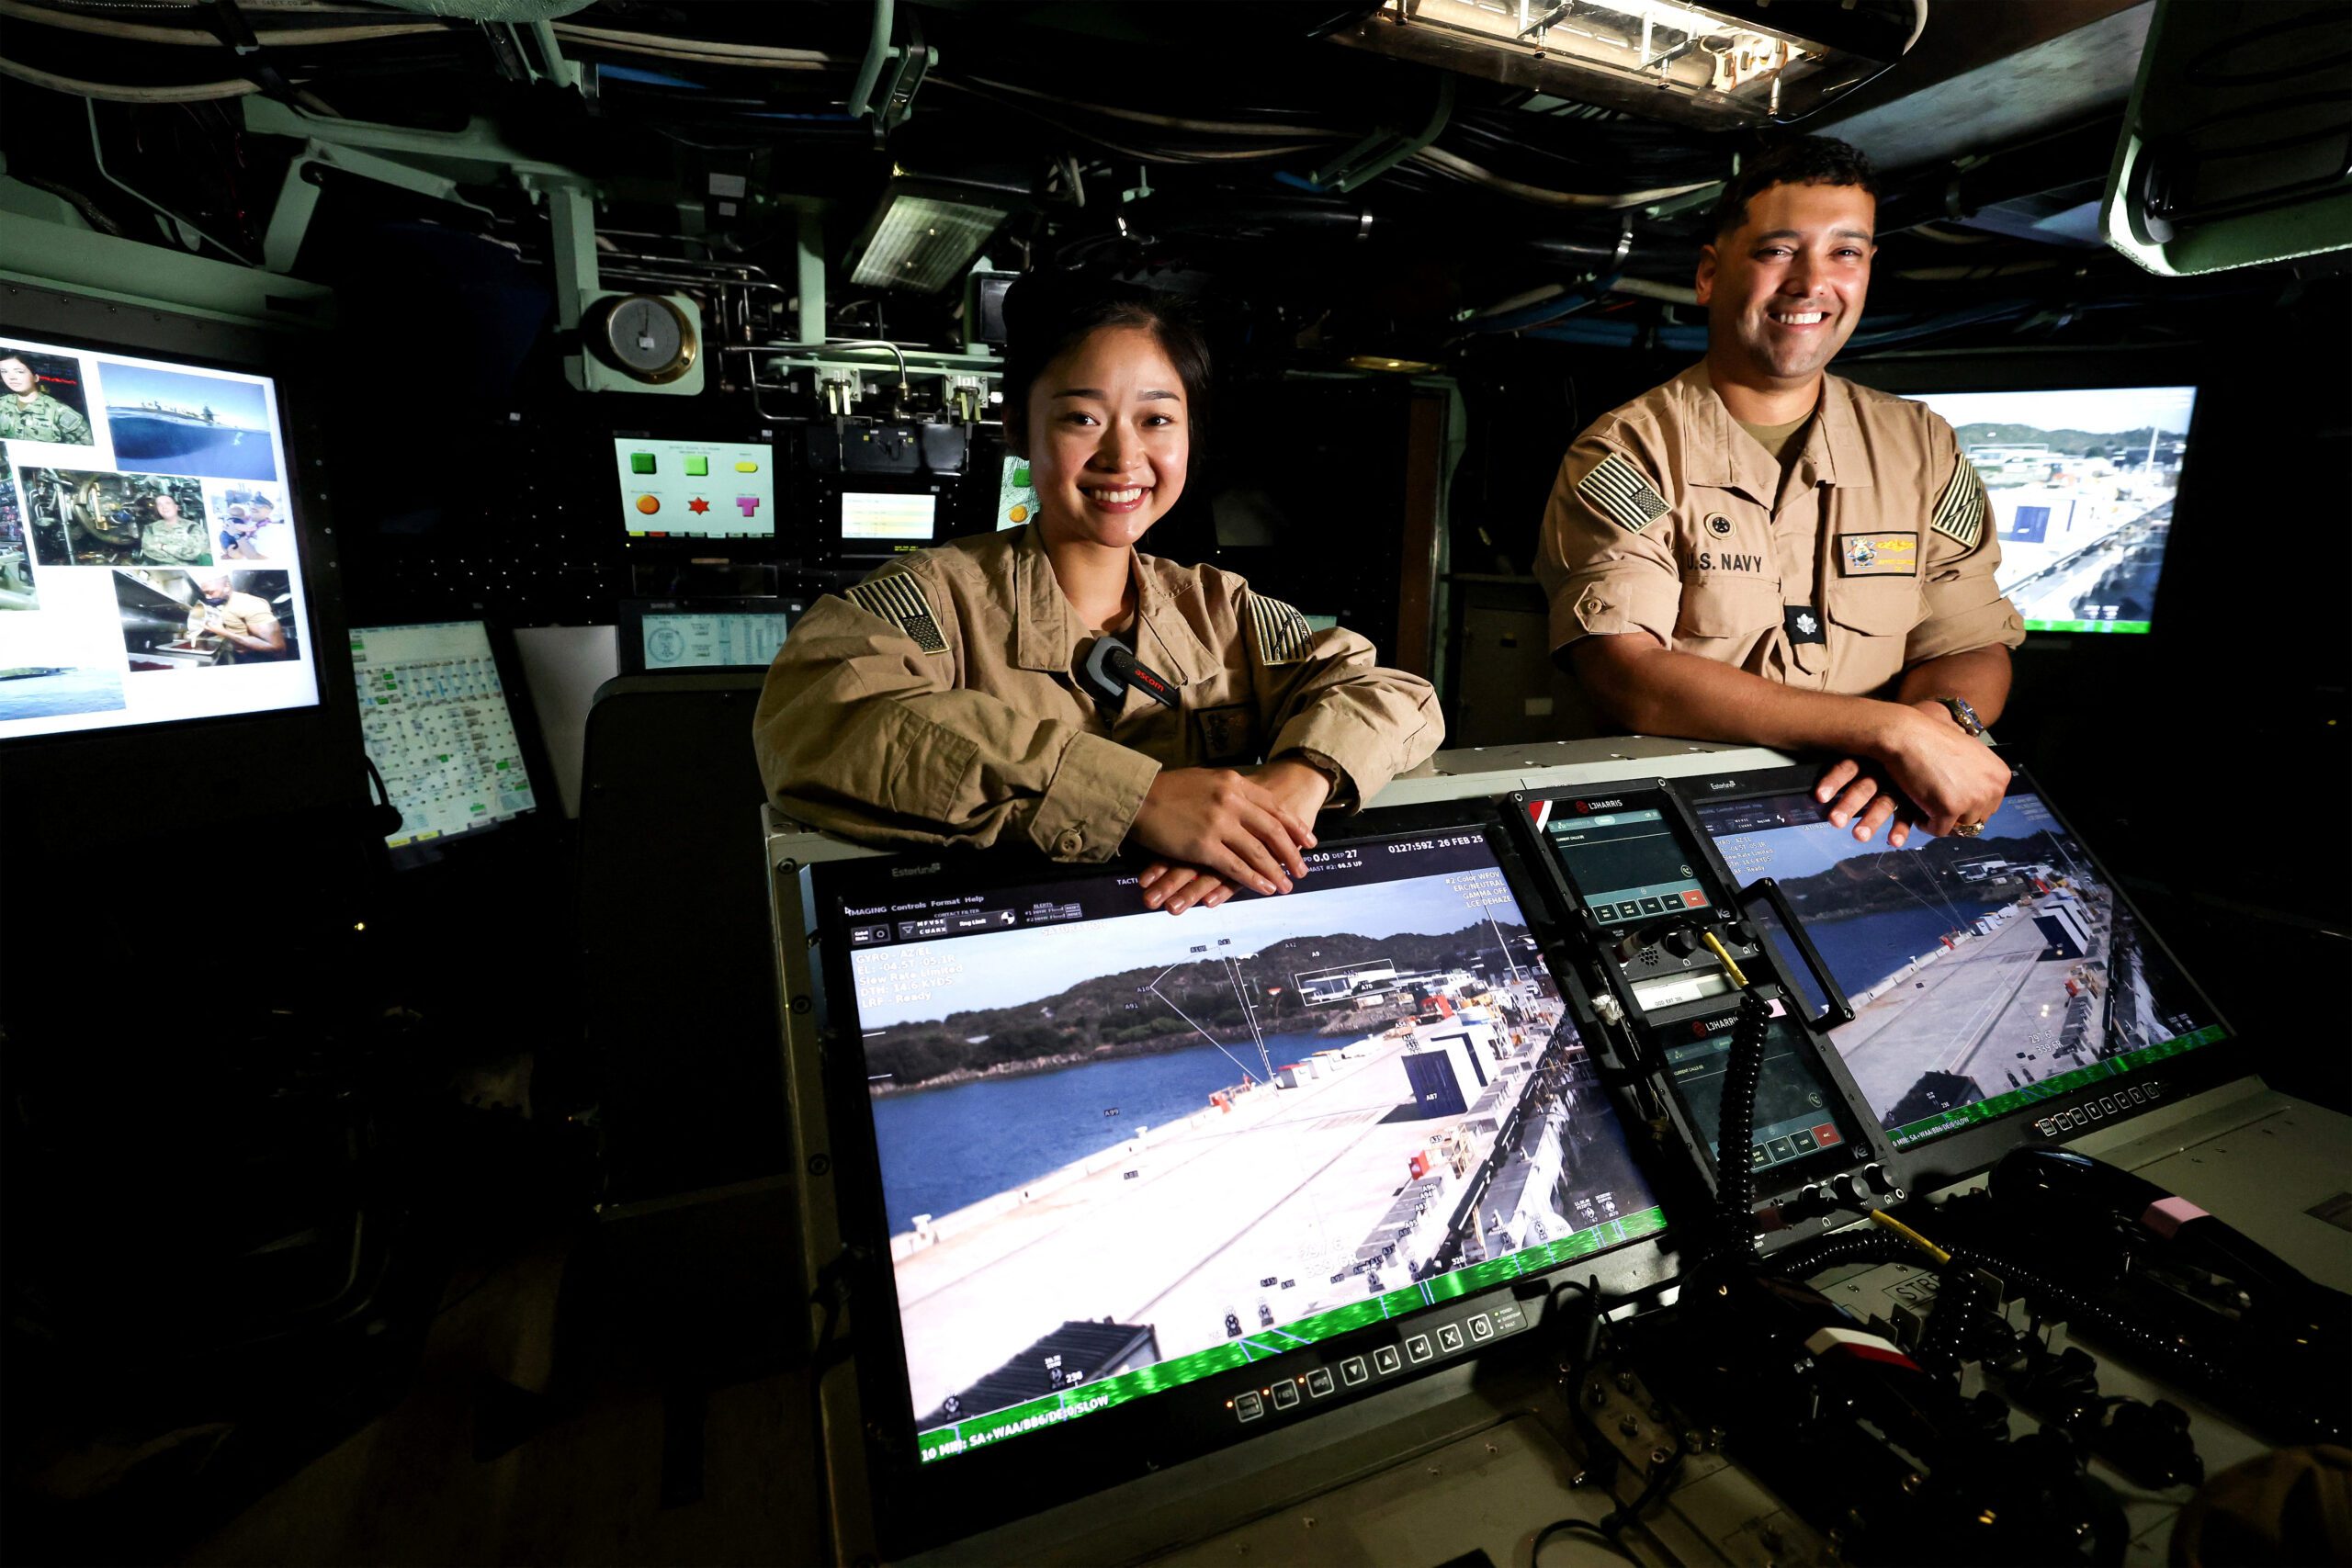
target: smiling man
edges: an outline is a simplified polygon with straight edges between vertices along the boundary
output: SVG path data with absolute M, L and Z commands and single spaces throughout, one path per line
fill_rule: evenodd
M 2004 798 L 2008 772 L 1980 738 L 2004 706 L 2022 621 L 1994 582 L 1999 553 L 1984 490 L 1948 424 L 1927 408 L 1825 374 L 1861 318 L 1875 248 L 1876 184 L 1866 158 L 1844 142 L 1807 137 L 1752 161 L 1725 188 L 1697 268 L 1696 295 L 1709 313 L 1706 360 L 1595 422 L 1569 448 L 1549 502 L 1536 570 L 1550 597 L 1554 651 L 1615 720 L 1637 731 L 1754 743 L 1838 758 L 1819 788 L 1833 819 L 1866 840 L 1893 821 L 1888 840 L 1899 846 L 1915 824 L 1935 833 L 1973 834 Z

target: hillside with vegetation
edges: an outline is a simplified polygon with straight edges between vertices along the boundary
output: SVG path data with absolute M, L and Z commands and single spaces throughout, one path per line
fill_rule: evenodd
M 865 1043 L 868 1074 L 882 1088 L 910 1088 L 976 1076 L 1062 1066 L 1095 1057 L 1169 1050 L 1204 1043 L 1182 1011 L 1223 1043 L 1248 1040 L 1250 1027 L 1229 968 L 1212 952 L 1170 970 L 1149 989 L 1163 966 L 1136 967 L 1088 980 L 1023 1004 L 955 1012 L 938 1020 L 902 1023 L 868 1033 Z M 1295 974 L 1376 961 L 1391 962 L 1401 975 L 1459 968 L 1499 976 L 1506 972 L 1498 931 L 1521 965 L 1530 960 L 1523 925 L 1480 920 L 1448 934 L 1399 933 L 1376 939 L 1348 933 L 1288 938 L 1239 959 L 1240 980 L 1254 1000 L 1259 1029 L 1266 1035 L 1316 1031 L 1333 1011 L 1303 1006 L 1293 982 Z

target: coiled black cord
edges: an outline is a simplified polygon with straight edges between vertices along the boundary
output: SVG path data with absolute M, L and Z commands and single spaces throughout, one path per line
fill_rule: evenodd
M 1750 989 L 1742 996 L 1723 1084 L 1717 1136 L 1718 1234 L 1713 1255 L 1755 1262 L 1761 1258 L 1754 1216 L 1756 1187 L 1754 1169 L 1748 1154 L 1753 1139 L 1755 1111 L 1771 1014 L 1766 1001 Z

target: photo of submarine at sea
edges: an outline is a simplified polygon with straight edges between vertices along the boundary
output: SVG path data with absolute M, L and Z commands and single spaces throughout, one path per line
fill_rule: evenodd
M 1458 878 L 1434 876 L 1253 901 L 1285 930 L 1226 936 L 1198 910 L 1182 919 L 1176 959 L 1096 976 L 1012 1007 L 964 1012 L 868 1032 L 875 1118 L 894 1232 L 890 1242 L 915 1411 L 931 1429 L 1214 1348 L 1246 1360 L 1304 1342 L 1336 1308 L 1383 1315 L 1379 1297 L 1457 1269 L 1591 1232 L 1597 1248 L 1654 1224 L 1655 1208 L 1560 998 L 1497 874 L 1492 906 L 1465 908 Z M 1119 927 L 1161 940 L 1177 922 L 1150 914 L 1090 923 L 1082 939 L 1102 955 L 1132 952 Z M 1023 932 L 970 938 L 947 963 L 1003 975 Z M 1009 1055 L 977 1075 L 948 1069 L 942 1036 L 967 1041 L 971 1061 L 1015 1050 L 1049 1066 L 1028 1071 Z M 884 1066 L 921 1061 L 935 1087 L 903 1089 Z
M 1917 839 L 1903 851 L 1860 845 L 1826 823 L 1804 829 L 1811 847 L 1837 857 L 1826 869 L 1792 878 L 1784 864 L 1773 870 L 1800 920 L 1856 1007 L 1856 1021 L 1834 1031 L 1830 1039 L 1885 1129 L 1893 1132 L 2183 1034 L 2212 1021 L 2193 991 L 2037 796 L 2015 792 L 1975 838 Z M 1800 829 L 1782 828 L 1758 838 L 1783 837 Z
M 210 478 L 273 480 L 278 478 L 265 389 L 254 382 L 101 360 L 99 369 L 110 436 L 119 466 L 142 472 Z

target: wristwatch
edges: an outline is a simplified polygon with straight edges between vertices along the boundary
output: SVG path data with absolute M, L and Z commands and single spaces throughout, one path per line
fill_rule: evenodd
M 1954 696 L 1941 696 L 1934 699 L 1946 708 L 1957 725 L 1966 733 L 1980 739 L 1990 741 L 1988 730 L 1972 705 L 1965 699 Z

